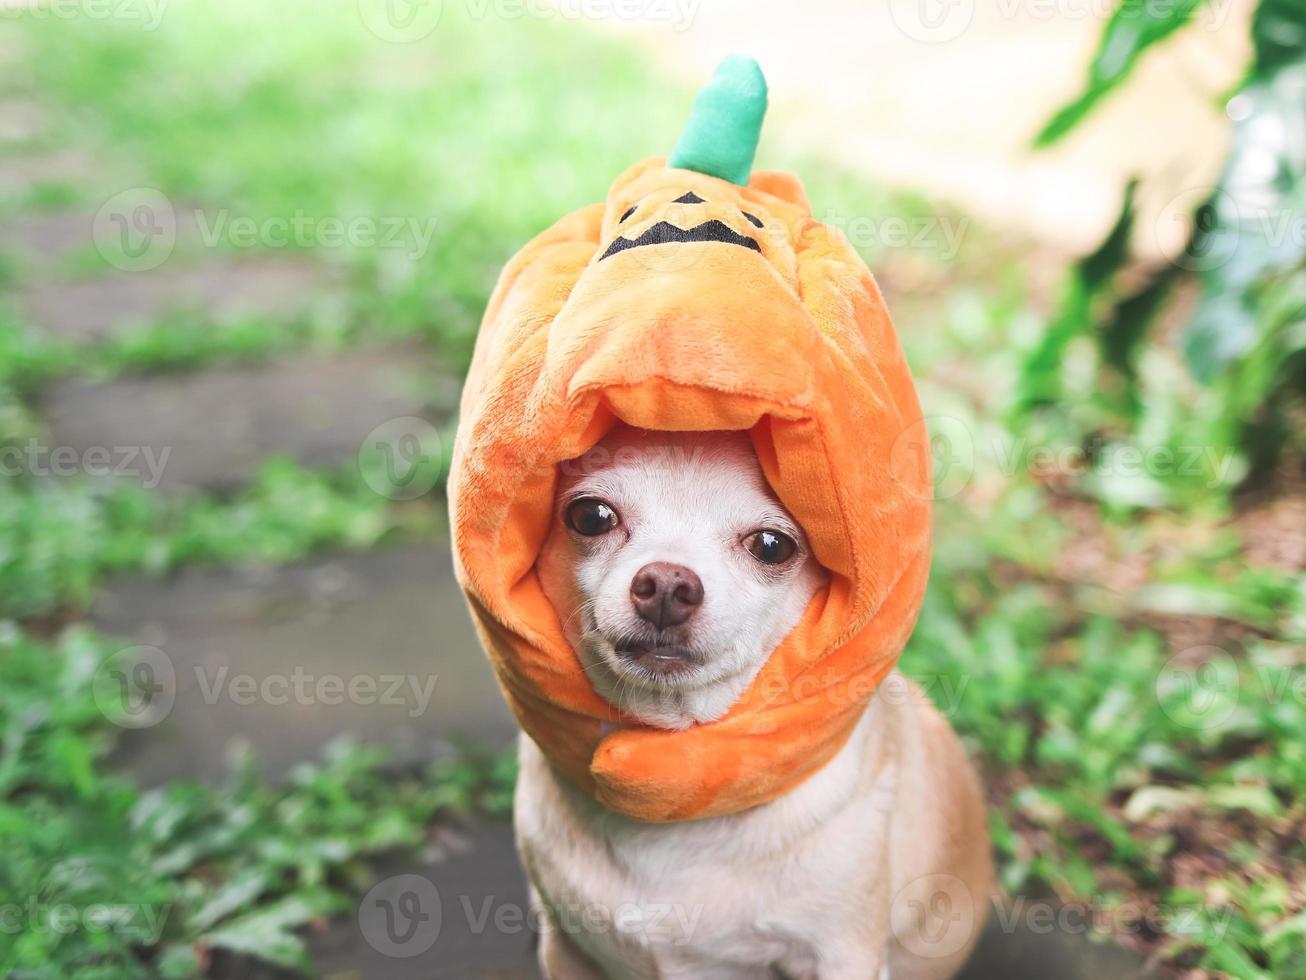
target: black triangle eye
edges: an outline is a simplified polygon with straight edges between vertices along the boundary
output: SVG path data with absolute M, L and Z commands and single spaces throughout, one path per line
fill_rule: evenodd
M 763 228 L 764 226 L 762 220 L 747 212 L 741 212 L 745 218 L 757 228 Z
M 692 191 L 688 191 L 683 195 L 672 202 L 679 204 L 692 204 L 705 203 L 705 200 Z
M 619 223 L 626 221 L 637 209 L 637 205 L 629 208 L 619 219 Z

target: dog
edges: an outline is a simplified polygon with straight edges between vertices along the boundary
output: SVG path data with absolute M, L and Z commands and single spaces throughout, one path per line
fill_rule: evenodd
M 845 746 L 824 767 L 784 796 L 741 813 L 676 823 L 643 823 L 607 809 L 558 774 L 528 735 L 521 735 L 514 826 L 540 929 L 539 960 L 549 980 L 776 980 L 932 980 L 956 974 L 978 937 L 993 888 L 993 873 L 980 784 L 955 733 L 919 690 L 895 672 L 881 685 Z M 560 467 L 554 520 L 535 567 L 542 587 L 563 623 L 565 634 L 596 691 L 633 721 L 671 731 L 710 722 L 727 713 L 828 580 L 797 524 L 770 490 L 746 433 L 653 433 L 620 426 L 583 457 Z

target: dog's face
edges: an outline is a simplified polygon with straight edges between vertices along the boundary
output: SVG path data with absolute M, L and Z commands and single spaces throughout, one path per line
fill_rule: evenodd
M 598 692 L 631 716 L 647 724 L 677 729 L 718 718 L 734 703 L 825 581 L 825 573 L 811 556 L 803 532 L 770 491 L 745 433 L 653 433 L 624 428 L 616 430 L 584 457 L 562 465 L 553 526 L 536 566 L 543 588 L 561 618 L 568 638 Z

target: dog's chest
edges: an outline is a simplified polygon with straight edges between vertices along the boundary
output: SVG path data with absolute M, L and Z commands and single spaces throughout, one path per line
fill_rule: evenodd
M 861 929 L 867 892 L 884 873 L 883 849 L 875 843 L 885 832 L 881 812 L 862 805 L 841 805 L 836 798 L 855 778 L 839 765 L 801 791 L 785 813 L 756 811 L 749 816 L 696 822 L 675 827 L 644 825 L 613 817 L 595 819 L 594 807 L 556 779 L 532 745 L 524 745 L 517 811 L 518 840 L 527 869 L 554 921 L 572 943 L 614 976 L 719 978 L 725 980 L 774 976 L 770 967 L 779 963 L 790 977 L 808 975 L 820 949 L 820 937 Z M 846 768 L 855 769 L 856 760 L 850 752 Z
M 725 846 L 726 855 L 695 843 L 648 847 L 644 842 L 608 841 L 603 849 L 584 848 L 588 861 L 558 852 L 554 841 L 547 850 L 523 838 L 522 848 L 552 918 L 573 943 L 598 962 L 622 967 L 612 975 L 661 977 L 699 975 L 734 979 L 772 976 L 765 964 L 806 962 L 815 960 L 814 937 L 820 935 L 844 892 L 838 883 L 847 871 L 808 855 L 740 862 Z

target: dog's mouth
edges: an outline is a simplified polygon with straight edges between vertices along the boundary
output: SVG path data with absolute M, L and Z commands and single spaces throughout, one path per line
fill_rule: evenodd
M 618 664 L 628 667 L 648 679 L 671 680 L 683 678 L 694 673 L 703 665 L 705 658 L 702 653 L 682 644 L 651 641 L 643 642 L 638 641 L 614 644 L 612 649 Z
M 668 636 L 641 636 L 623 632 L 613 635 L 596 628 L 587 631 L 586 644 L 621 684 L 660 689 L 694 687 L 709 659 L 708 653 Z

